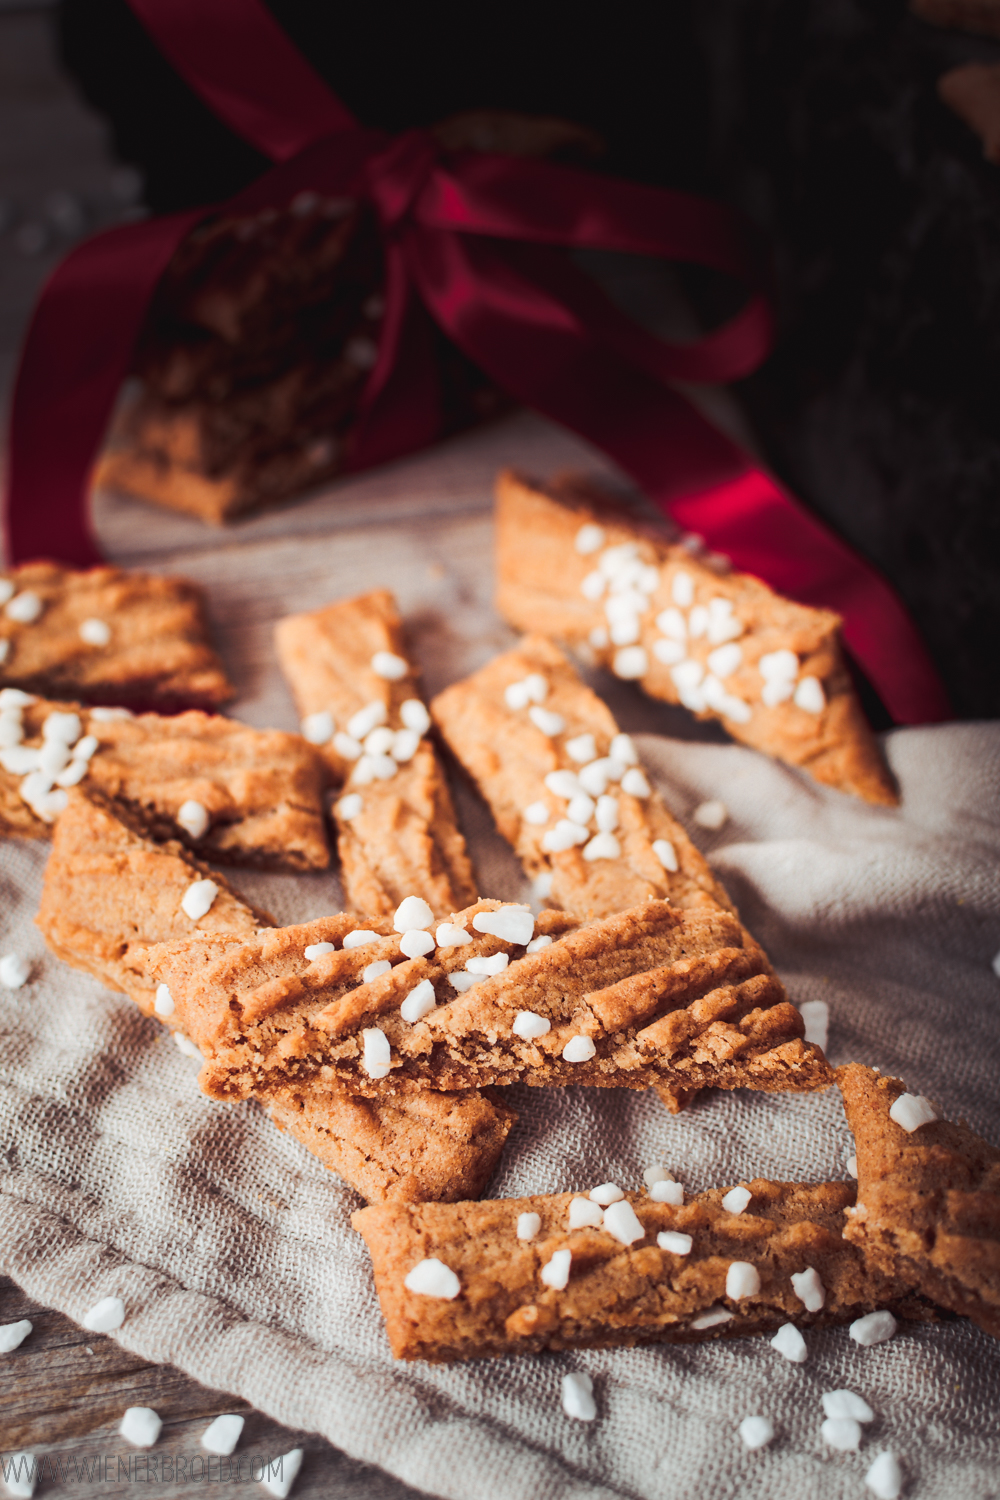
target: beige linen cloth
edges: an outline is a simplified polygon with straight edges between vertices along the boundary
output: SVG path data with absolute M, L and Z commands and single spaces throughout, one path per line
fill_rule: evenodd
M 348 1226 L 359 1197 L 270 1124 L 256 1104 L 216 1105 L 196 1090 L 197 1065 L 127 1001 L 49 957 L 33 924 L 47 846 L 9 840 L 0 845 L 2 950 L 31 958 L 31 982 L 0 994 L 0 1266 L 36 1298 L 78 1319 L 104 1295 L 121 1295 L 128 1313 L 117 1338 L 132 1351 L 243 1397 L 291 1427 L 305 1427 L 430 1494 L 468 1500 L 724 1497 L 861 1497 L 867 1465 L 886 1446 L 902 1459 L 910 1497 L 981 1500 L 999 1493 L 1000 1346 L 965 1323 L 904 1327 L 890 1343 L 862 1350 L 843 1329 L 809 1333 L 807 1363 L 790 1365 L 764 1339 L 471 1363 L 447 1368 L 395 1365 L 389 1356 L 364 1245 Z M 904 794 L 900 810 L 870 809 L 740 747 L 691 740 L 687 718 L 602 679 L 625 726 L 641 733 L 640 752 L 672 808 L 685 820 L 703 798 L 722 797 L 731 819 L 716 835 L 694 831 L 797 1001 L 828 1002 L 832 1060 L 860 1059 L 892 1071 L 994 1140 L 1000 1140 L 1000 983 L 990 965 L 1000 945 L 1000 725 L 968 725 L 894 732 L 886 745 Z M 544 472 L 586 456 L 578 444 L 532 417 L 519 417 L 221 536 L 134 503 L 103 501 L 99 521 L 109 555 L 130 564 L 184 572 L 208 586 L 218 639 L 241 693 L 231 712 L 255 724 L 293 727 L 296 719 L 270 649 L 271 625 L 280 615 L 383 584 L 396 590 L 432 692 L 477 666 L 512 639 L 491 608 L 489 481 L 501 461 Z M 609 1179 L 635 1188 L 646 1165 L 665 1163 L 691 1191 L 758 1175 L 781 1179 L 845 1178 L 852 1146 L 836 1091 L 809 1097 L 717 1092 L 674 1119 L 650 1092 L 512 1089 L 521 1117 L 488 1192 L 498 1197 L 586 1188 Z M 337 878 L 235 875 L 237 885 L 283 920 L 304 920 L 339 908 Z M 459 799 L 484 895 L 524 897 L 520 871 L 472 796 Z M 865 1396 L 877 1414 L 858 1454 L 836 1454 L 822 1445 L 820 1393 L 845 1386 Z M 592 1374 L 599 1417 L 587 1425 L 562 1414 L 559 1384 L 568 1369 Z M 742 1417 L 765 1413 L 778 1430 L 771 1448 L 748 1454 L 736 1434 Z

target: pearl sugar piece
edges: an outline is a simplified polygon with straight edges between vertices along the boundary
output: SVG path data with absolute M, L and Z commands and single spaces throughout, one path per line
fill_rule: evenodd
M 397 933 L 404 934 L 411 931 L 428 929 L 433 919 L 433 913 L 428 903 L 419 897 L 410 895 L 404 899 L 394 913 L 393 926 Z
M 524 1242 L 531 1242 L 536 1238 L 541 1228 L 541 1216 L 535 1212 L 525 1212 L 518 1215 L 516 1230 L 517 1238 Z
M 202 879 L 191 884 L 187 889 L 181 903 L 181 908 L 192 921 L 198 921 L 208 913 L 219 893 L 220 887 L 211 879 Z
M 78 633 L 80 638 L 84 643 L 97 647 L 105 647 L 111 642 L 111 629 L 105 621 L 98 618 L 87 618 L 80 624 Z
M 370 663 L 372 671 L 381 678 L 388 681 L 399 681 L 409 673 L 409 665 L 405 659 L 389 651 L 383 650 L 375 653 L 372 658 Z
M 422 736 L 427 733 L 430 728 L 431 722 L 430 714 L 422 701 L 416 698 L 411 698 L 403 701 L 399 710 L 400 718 L 404 726 Z
M 139 1448 L 149 1448 L 155 1444 L 162 1429 L 162 1420 L 152 1407 L 130 1407 L 125 1410 L 118 1432 L 131 1446 Z
M 588 1422 L 592 1421 L 596 1418 L 597 1412 L 591 1376 L 583 1372 L 573 1372 L 562 1375 L 562 1406 L 566 1415 L 573 1419 Z
M 184 802 L 181 806 L 176 816 L 176 823 L 195 841 L 200 840 L 209 827 L 209 813 L 202 803 L 192 799 Z
M 774 1439 L 775 1431 L 773 1424 L 767 1417 L 760 1415 L 751 1415 L 744 1418 L 738 1426 L 738 1433 L 745 1447 L 751 1451 L 766 1446 Z
M 333 716 L 328 712 L 322 711 L 308 715 L 302 719 L 300 727 L 303 736 L 310 744 L 321 745 L 330 741 L 334 735 L 335 723 Z
M 435 1256 L 421 1261 L 408 1272 L 404 1279 L 404 1285 L 407 1290 L 415 1294 L 441 1300 L 453 1300 L 460 1295 L 461 1287 L 459 1279 L 453 1270 Z

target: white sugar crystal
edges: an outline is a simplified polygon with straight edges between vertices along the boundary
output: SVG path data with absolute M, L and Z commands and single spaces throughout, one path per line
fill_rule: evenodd
M 121 722 L 129 720 L 135 717 L 131 711 L 123 707 L 95 707 L 90 712 L 91 719 L 96 722 Z
M 44 741 L 55 741 L 64 745 L 73 745 L 81 734 L 82 724 L 78 714 L 54 711 L 47 716 L 41 729 Z
M 24 736 L 24 731 L 20 713 L 10 712 L 0 713 L 0 749 L 10 749 L 20 745 Z
M 405 764 L 412 760 L 418 749 L 421 741 L 421 736 L 417 731 L 410 729 L 402 729 L 395 732 L 390 749 L 391 756 L 398 764 Z
M 528 805 L 524 810 L 522 816 L 524 821 L 534 826 L 544 826 L 549 820 L 550 813 L 547 804 L 543 801 L 539 800 Z
M 605 1220 L 603 1210 L 599 1204 L 582 1197 L 576 1197 L 570 1201 L 568 1213 L 568 1229 L 577 1230 L 588 1227 L 600 1228 Z
M 906 1132 L 913 1133 L 923 1125 L 937 1121 L 940 1117 L 929 1100 L 923 1096 L 904 1093 L 895 1100 L 889 1111 L 889 1117 Z
M 654 657 L 661 663 L 668 666 L 672 666 L 684 660 L 686 653 L 686 647 L 679 642 L 664 638 L 658 638 L 653 642 L 652 649 Z
M 671 669 L 671 677 L 680 692 L 698 687 L 704 676 L 704 668 L 700 662 L 693 660 L 684 660 Z
M 761 656 L 758 663 L 758 670 L 767 681 L 794 680 L 799 671 L 799 660 L 795 653 L 787 649 L 781 649 Z
M 55 778 L 68 764 L 71 757 L 69 747 L 60 740 L 48 740 L 42 746 L 39 752 L 39 768 L 49 776 Z
M 859 1449 L 862 1436 L 861 1426 L 854 1420 L 849 1418 L 828 1418 L 821 1425 L 820 1432 L 822 1440 L 830 1447 L 838 1451 L 855 1452 Z
M 532 705 L 529 709 L 529 717 L 534 725 L 546 736 L 551 737 L 561 734 L 565 728 L 565 721 L 562 715 L 537 705 Z
M 751 1415 L 744 1418 L 738 1426 L 738 1433 L 745 1447 L 752 1451 L 767 1445 L 774 1439 L 775 1431 L 773 1424 L 767 1417 L 760 1415 Z
M 613 1203 L 604 1210 L 604 1229 L 623 1245 L 629 1245 L 645 1237 L 646 1231 L 630 1203 L 624 1199 Z
M 850 1175 L 856 1180 L 858 1176 L 858 1164 L 856 1155 L 852 1155 L 847 1158 L 846 1166 Z
M 386 722 L 387 716 L 386 706 L 382 700 L 373 700 L 355 713 L 349 720 L 346 727 L 349 735 L 356 740 L 363 741 L 373 729 Z
M 884 1451 L 877 1456 L 869 1468 L 865 1476 L 865 1486 L 880 1500 L 897 1500 L 903 1488 L 903 1474 L 896 1456 L 890 1451 Z
M 308 962 L 312 962 L 328 953 L 335 951 L 335 944 L 326 941 L 322 941 L 317 943 L 306 946 L 304 950 L 304 957 Z M 345 940 L 345 948 L 348 946 Z
M 517 681 L 508 685 L 504 692 L 504 700 L 508 709 L 515 712 L 527 708 L 530 701 L 529 695 L 524 681 Z
M 688 632 L 686 618 L 677 607 L 671 607 L 659 613 L 656 617 L 656 625 L 663 635 L 676 643 L 685 643 Z
M 581 526 L 576 535 L 574 544 L 577 552 L 582 555 L 588 555 L 600 550 L 604 543 L 605 535 L 603 528 L 594 523 L 586 523 Z
M 745 1261 L 734 1261 L 728 1266 L 726 1284 L 726 1296 L 732 1300 L 758 1295 L 761 1285 L 759 1273 L 753 1264 Z
M 399 712 L 402 723 L 406 728 L 413 731 L 422 736 L 427 733 L 431 725 L 430 713 L 421 699 L 411 698 L 403 701 L 400 706 Z
M 79 630 L 79 636 L 84 643 L 97 647 L 105 647 L 111 642 L 111 628 L 104 620 L 97 618 L 89 618 L 80 623 Z
M 710 672 L 705 678 L 702 684 L 702 691 L 706 704 L 716 712 L 723 715 L 726 711 L 730 696 L 721 681 Z
M 801 1363 L 806 1360 L 808 1352 L 804 1338 L 794 1324 L 789 1322 L 782 1325 L 770 1341 L 773 1348 L 786 1359 L 793 1363 Z
M 804 711 L 814 715 L 822 714 L 826 706 L 826 698 L 821 681 L 817 677 L 809 675 L 801 678 L 795 689 L 794 696 L 794 702 L 797 707 Z
M 242 1433 L 245 1419 L 237 1414 L 223 1414 L 214 1419 L 201 1438 L 201 1446 L 209 1453 L 220 1456 L 227 1456 L 233 1453 Z
M 379 1028 L 367 1028 L 362 1031 L 363 1055 L 363 1066 L 367 1076 L 373 1079 L 382 1079 L 390 1073 L 391 1053 L 389 1041 L 386 1035 Z
M 650 1189 L 655 1183 L 664 1182 L 672 1182 L 675 1180 L 670 1172 L 659 1164 L 645 1169 L 642 1174 L 645 1185 Z
M 657 1244 L 659 1248 L 675 1255 L 684 1256 L 688 1255 L 691 1251 L 693 1244 L 692 1236 L 678 1231 L 662 1231 L 657 1234 Z
M 854 1392 L 844 1389 L 822 1393 L 821 1399 L 825 1415 L 832 1419 L 852 1419 L 860 1423 L 869 1423 L 874 1420 L 874 1412 L 867 1402 Z
M 407 958 L 415 959 L 433 951 L 436 946 L 434 936 L 427 930 L 413 929 L 404 933 L 400 939 L 400 950 Z
M 555 795 L 568 801 L 581 792 L 583 786 L 575 773 L 568 770 L 557 770 L 546 774 L 544 781 L 545 787 Z
M 100 743 L 96 736 L 88 734 L 78 740 L 72 749 L 73 759 L 89 761 L 97 751 Z
M 810 1266 L 801 1272 L 791 1274 L 792 1286 L 796 1296 L 800 1299 L 808 1312 L 819 1312 L 824 1306 L 826 1293 L 823 1283 L 817 1271 Z
M 699 1331 L 706 1330 L 732 1320 L 732 1314 L 723 1307 L 717 1305 L 710 1308 L 692 1320 L 689 1326 L 692 1330 Z
M 448 974 L 449 982 L 458 993 L 463 993 L 469 990 L 476 984 L 482 982 L 482 976 L 468 973 L 464 971 L 454 971 Z
M 339 730 L 333 737 L 332 744 L 335 751 L 342 759 L 353 762 L 359 759 L 363 753 L 363 746 L 359 741 L 349 734 Z
M 195 800 L 186 800 L 180 807 L 176 816 L 176 820 L 180 827 L 195 841 L 199 840 L 207 830 L 209 823 L 209 814 L 203 804 Z
M 642 646 L 627 645 L 616 651 L 612 664 L 612 669 L 616 676 L 624 680 L 637 680 L 645 676 L 649 668 L 647 652 Z
M 508 967 L 509 957 L 507 953 L 501 952 L 491 956 L 472 956 L 465 965 L 467 972 L 484 976 L 491 976 L 501 973 Z
M 679 868 L 679 864 L 674 846 L 670 841 L 663 839 L 653 841 L 652 848 L 654 853 L 665 870 L 676 873 Z
M 609 1182 L 599 1185 L 591 1190 L 588 1195 L 590 1200 L 604 1207 L 624 1199 L 624 1194 L 621 1188 L 615 1183 Z
M 536 1238 L 541 1228 L 541 1216 L 535 1212 L 525 1212 L 518 1215 L 516 1230 L 517 1238 L 524 1242 L 531 1242 Z
M 726 678 L 736 672 L 742 664 L 743 654 L 741 647 L 733 642 L 721 646 L 712 651 L 707 658 L 707 663 L 710 671 L 720 678 Z
M 897 1321 L 890 1311 L 880 1310 L 866 1315 L 852 1323 L 849 1328 L 850 1337 L 862 1347 L 869 1347 L 887 1341 L 893 1337 L 898 1327 Z
M 588 1036 L 576 1035 L 567 1042 L 562 1052 L 562 1058 L 569 1063 L 581 1063 L 591 1060 L 596 1054 L 596 1048 L 594 1043 Z
M 199 1050 L 191 1040 L 183 1033 L 179 1031 L 172 1032 L 172 1041 L 180 1052 L 185 1056 L 191 1058 L 196 1058 L 200 1060 L 201 1054 Z
M 609 780 L 610 757 L 596 759 L 583 766 L 577 775 L 578 785 L 590 795 L 595 797 L 600 795 L 606 790 Z
M 161 1017 L 168 1017 L 175 1012 L 175 1004 L 170 989 L 165 983 L 159 983 L 155 992 L 154 1008 L 155 1014 Z
M 122 1300 L 114 1295 L 104 1298 L 89 1310 L 82 1320 L 83 1327 L 91 1332 L 106 1333 L 120 1328 L 125 1318 L 125 1308 Z
M 198 921 L 209 912 L 221 888 L 212 879 L 202 879 L 191 884 L 187 889 L 181 903 L 181 908 L 191 920 Z
M 616 620 L 610 626 L 608 632 L 610 643 L 617 647 L 628 647 L 634 645 L 640 638 L 641 633 L 639 620 L 636 615 L 627 615 Z M 634 675 L 643 675 L 640 671 Z
M 340 820 L 347 822 L 359 816 L 363 809 L 363 799 L 359 793 L 348 793 L 335 804 L 335 813 Z
M 0 1354 L 10 1353 L 17 1348 L 32 1331 L 33 1325 L 29 1320 L 25 1319 L 19 1321 L 0 1326 Z
M 689 573 L 679 569 L 673 576 L 671 587 L 671 595 L 675 605 L 687 610 L 693 604 L 695 591 L 693 579 Z
M 7 954 L 0 958 L 0 985 L 7 989 L 17 989 L 23 986 L 29 978 L 31 970 L 29 964 L 17 954 Z
M 567 816 L 569 820 L 583 826 L 587 825 L 594 815 L 595 809 L 594 800 L 587 794 L 581 791 L 571 798 L 567 810 Z
M 390 960 L 378 960 L 371 963 L 364 968 L 362 972 L 362 982 L 366 984 L 381 976 L 381 975 L 390 971 L 392 966 Z
M 425 979 L 409 992 L 400 1008 L 401 1017 L 410 1024 L 416 1024 L 436 1007 L 436 996 L 433 985 L 429 979 Z M 367 1038 L 371 1033 L 365 1032 L 366 1041 L 365 1050 L 366 1064 L 368 1056 Z M 388 1042 L 385 1038 L 385 1053 L 389 1052 Z M 382 1073 L 371 1076 L 386 1076 Z
M 6 687 L 0 690 L 0 713 L 12 710 L 20 710 L 36 702 L 36 696 L 16 688 Z
M 382 755 L 372 756 L 365 753 L 356 764 L 351 779 L 352 783 L 362 785 L 369 784 L 374 780 L 390 780 L 396 775 L 398 767 L 394 759 L 388 755 Z
M 729 1191 L 721 1200 L 721 1206 L 726 1213 L 737 1215 L 742 1214 L 750 1203 L 753 1194 L 745 1187 L 738 1186 Z
M 525 945 L 530 941 L 534 933 L 534 917 L 527 907 L 516 905 L 506 905 L 494 910 L 478 912 L 473 918 L 472 926 L 478 932 L 494 936 L 512 944 Z
M 705 606 L 697 605 L 691 611 L 689 617 L 689 634 L 691 638 L 697 639 L 706 635 L 709 624 L 709 613 Z
M 473 939 L 465 928 L 449 921 L 438 925 L 435 935 L 437 945 L 441 947 L 453 947 L 471 943 Z
M 603 594 L 606 586 L 606 578 L 598 571 L 591 571 L 581 580 L 580 591 L 588 601 L 595 603 L 599 601 Z
M 752 708 L 741 698 L 732 694 L 727 694 L 720 711 L 724 717 L 738 723 L 748 723 L 753 716 Z
M 547 1034 L 551 1029 L 551 1022 L 546 1018 L 529 1011 L 520 1011 L 516 1016 L 512 1026 L 512 1034 L 526 1041 L 534 1040 Z
M 799 1008 L 805 1028 L 804 1040 L 825 1049 L 827 1045 L 829 1024 L 829 1007 L 827 1002 L 820 1000 L 802 1002 Z
M 155 1444 L 162 1429 L 162 1420 L 152 1407 L 128 1407 L 125 1412 L 119 1428 L 120 1435 L 131 1445 L 138 1448 L 149 1448 Z
M 630 735 L 623 733 L 618 733 L 612 739 L 609 752 L 610 758 L 619 763 L 624 767 L 637 765 L 639 760 L 638 753 Z
M 277 1500 L 286 1500 L 303 1462 L 304 1450 L 297 1447 L 275 1459 L 269 1459 L 262 1478 L 257 1483 Z M 355 340 L 356 344 L 369 341 Z
M 551 894 L 553 877 L 551 871 L 545 871 L 535 877 L 532 886 L 533 896 L 539 901 L 547 900 Z
M 774 679 L 765 683 L 761 693 L 761 698 L 766 707 L 776 707 L 791 697 L 794 691 L 794 681 L 786 679 Z
M 638 546 L 635 542 L 626 542 L 604 550 L 599 561 L 599 565 L 604 576 L 613 577 L 623 572 L 637 558 Z
M 398 681 L 407 675 L 409 668 L 407 661 L 403 658 L 391 652 L 383 650 L 375 653 L 372 658 L 370 663 L 372 671 L 381 678 L 390 681 Z
M 531 940 L 526 947 L 526 953 L 530 954 L 538 952 L 552 945 L 554 939 L 551 935 L 543 934 Z
M 529 701 L 539 704 L 545 703 L 549 690 L 549 683 L 542 673 L 534 673 L 528 675 L 524 680 L 525 689 L 528 695 Z
M 435 1256 L 431 1256 L 426 1260 L 419 1260 L 412 1271 L 407 1272 L 402 1284 L 410 1292 L 414 1292 L 422 1298 L 440 1298 L 446 1302 L 453 1302 L 462 1290 L 462 1285 L 450 1267 Z
M 727 807 L 721 800 L 712 799 L 699 804 L 692 813 L 692 820 L 700 827 L 711 830 L 718 830 L 728 821 L 729 815 Z
M 623 792 L 638 799 L 648 798 L 651 794 L 651 787 L 643 771 L 637 767 L 632 767 L 623 774 L 621 781 L 621 788 Z
M 601 831 L 588 841 L 582 851 L 584 859 L 592 862 L 598 860 L 619 858 L 621 854 L 621 845 L 614 833 Z
M 379 757 L 388 754 L 392 747 L 395 739 L 395 731 L 383 725 L 376 728 L 365 738 L 363 745 L 364 753 L 370 756 Z
M 647 608 L 648 602 L 642 593 L 630 587 L 619 587 L 619 580 L 612 583 L 613 592 L 605 604 L 605 615 L 610 622 L 637 620 L 639 615 Z
M 18 744 L 0 751 L 0 763 L 5 771 L 15 775 L 24 775 L 35 771 L 40 767 L 39 750 Z
M 649 1186 L 649 1196 L 652 1201 L 668 1204 L 672 1206 L 682 1206 L 684 1201 L 684 1189 L 680 1183 L 673 1181 L 658 1181 Z
M 707 629 L 708 642 L 714 646 L 720 646 L 724 643 L 734 641 L 745 633 L 745 626 L 737 617 L 731 616 L 720 618 L 714 617 L 710 614 Z
M 565 746 L 568 755 L 576 762 L 585 763 L 592 761 L 597 754 L 594 736 L 590 733 L 585 733 L 567 740 Z
M 411 931 L 428 929 L 433 919 L 433 913 L 427 902 L 420 897 L 411 895 L 405 898 L 396 909 L 393 921 L 394 930 L 401 934 Z
M 51 781 L 47 773 L 39 771 L 25 778 L 19 788 L 20 794 L 40 819 L 47 823 L 53 823 L 67 805 L 68 795 L 65 790 L 51 790 Z
M 321 711 L 308 715 L 302 719 L 300 726 L 302 735 L 309 743 L 321 745 L 330 741 L 334 733 L 335 723 L 333 716 L 329 712 Z
M 588 1422 L 593 1421 L 597 1414 L 596 1404 L 594 1400 L 592 1378 L 584 1372 L 570 1372 L 562 1375 L 562 1407 L 567 1416 L 576 1420 Z
M 25 591 L 9 601 L 5 608 L 5 613 L 10 620 L 20 623 L 34 623 L 40 616 L 44 607 L 40 598 L 33 591 Z
M 595 821 L 600 832 L 605 833 L 613 832 L 619 826 L 619 803 L 616 797 L 608 795 L 601 795 L 597 801 L 595 811 Z M 572 816 L 572 806 L 570 810 Z
M 572 1258 L 571 1251 L 567 1249 L 555 1251 L 549 1261 L 541 1269 L 540 1276 L 543 1283 L 555 1290 L 563 1290 L 568 1283 Z

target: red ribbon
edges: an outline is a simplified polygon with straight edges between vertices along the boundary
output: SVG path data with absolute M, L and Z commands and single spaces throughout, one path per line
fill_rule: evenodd
M 622 316 L 565 252 L 586 247 L 689 260 L 726 272 L 753 288 L 759 279 L 753 247 L 737 218 L 722 206 L 683 194 L 623 182 L 537 160 L 471 153 L 445 154 L 420 130 L 392 139 L 359 127 L 256 0 L 129 0 L 132 7 L 185 79 L 228 124 L 280 164 L 221 209 L 237 214 L 286 205 L 301 189 L 368 198 L 378 213 L 384 238 L 386 311 L 379 351 L 355 428 L 351 467 L 364 468 L 433 441 L 441 426 L 432 320 L 512 397 L 565 425 L 610 454 L 679 524 L 792 598 L 840 612 L 848 645 L 897 721 L 910 724 L 948 717 L 948 699 L 919 635 L 889 584 L 671 387 L 671 380 L 727 382 L 749 373 L 768 352 L 772 328 L 766 300 L 755 291 L 739 315 L 696 344 L 675 346 L 656 339 Z M 73 251 L 48 281 L 28 332 L 12 409 L 7 526 L 12 561 L 47 555 L 80 567 L 101 560 L 86 523 L 88 476 L 158 281 L 176 248 L 208 209 L 141 222 L 101 234 Z

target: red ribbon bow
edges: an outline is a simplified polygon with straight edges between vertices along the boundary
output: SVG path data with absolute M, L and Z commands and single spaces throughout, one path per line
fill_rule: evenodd
M 227 123 L 280 164 L 222 208 L 236 215 L 286 205 L 301 190 L 367 198 L 375 207 L 385 240 L 386 309 L 377 363 L 367 383 L 354 436 L 352 468 L 383 462 L 432 441 L 442 428 L 431 319 L 508 394 L 572 429 L 613 457 L 677 523 L 790 597 L 843 614 L 845 640 L 898 722 L 913 723 L 948 717 L 946 694 L 915 628 L 889 585 L 672 387 L 671 381 L 724 382 L 746 375 L 765 357 L 772 322 L 765 298 L 755 292 L 738 316 L 694 345 L 675 346 L 656 339 L 622 316 L 565 252 L 569 248 L 597 248 L 692 261 L 729 273 L 752 288 L 759 279 L 752 245 L 739 220 L 724 207 L 689 195 L 620 181 L 539 160 L 473 153 L 444 154 L 424 131 L 393 138 L 360 128 L 256 0 L 129 0 L 160 47 L 191 85 Z M 81 567 L 101 560 L 86 523 L 88 477 L 158 281 L 181 241 L 215 207 L 166 216 L 107 231 L 76 248 L 53 274 L 36 309 L 22 357 L 12 410 L 7 521 L 9 555 L 14 562 L 44 555 Z

